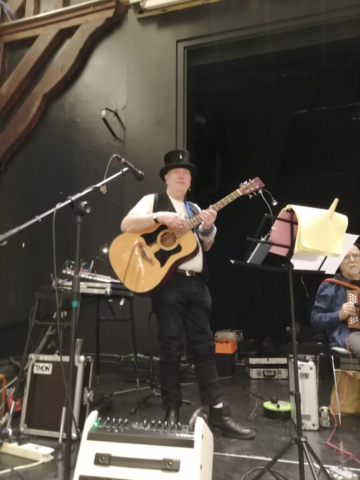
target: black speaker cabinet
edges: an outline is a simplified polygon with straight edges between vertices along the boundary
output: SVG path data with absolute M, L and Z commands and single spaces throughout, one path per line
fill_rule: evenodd
M 27 377 L 20 423 L 20 430 L 27 434 L 59 438 L 63 408 L 66 402 L 64 382 L 61 368 L 60 357 L 56 355 L 30 355 Z M 73 406 L 74 416 L 81 431 L 88 415 L 89 405 L 92 395 L 91 387 L 93 363 L 90 357 L 79 356 L 76 364 L 74 378 L 74 391 Z M 69 373 L 69 356 L 62 356 L 65 377 L 67 380 Z M 73 424 L 72 435 L 76 438 L 76 432 Z

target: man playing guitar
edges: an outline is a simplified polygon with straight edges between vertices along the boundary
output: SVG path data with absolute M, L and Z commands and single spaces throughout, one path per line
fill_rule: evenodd
M 195 228 L 194 232 L 199 248 L 195 256 L 180 265 L 165 286 L 151 295 L 152 305 L 158 321 L 158 336 L 160 344 L 160 378 L 163 407 L 166 411 L 165 420 L 171 422 L 179 422 L 179 408 L 182 403 L 180 380 L 180 363 L 183 346 L 183 332 L 192 349 L 202 405 L 209 405 L 209 426 L 214 430 L 218 430 L 223 434 L 238 439 L 253 439 L 255 435 L 254 431 L 242 427 L 233 420 L 228 405 L 223 405 L 215 362 L 215 344 L 213 335 L 210 329 L 211 299 L 206 283 L 207 271 L 204 252 L 208 251 L 214 242 L 216 231 L 214 223 L 218 213 L 212 208 L 201 211 L 197 205 L 185 200 L 186 194 L 190 188 L 192 176 L 196 173 L 196 167 L 191 162 L 190 152 L 182 150 L 174 150 L 165 155 L 165 165 L 160 171 L 160 176 L 167 186 L 166 193 L 144 196 L 122 221 L 121 228 L 122 232 L 137 232 L 153 226 L 157 223 L 166 225 L 170 230 L 182 228 L 186 220 L 199 214 L 203 222 Z

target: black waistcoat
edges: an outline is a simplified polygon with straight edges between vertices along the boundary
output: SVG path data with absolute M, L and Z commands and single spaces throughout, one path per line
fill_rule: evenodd
M 166 192 L 164 192 L 159 194 L 155 194 L 154 198 L 153 213 L 164 211 L 172 212 L 177 213 L 169 197 Z M 204 282 L 207 283 L 209 278 L 209 274 L 208 271 L 206 257 L 203 249 L 203 269 L 200 275 Z M 199 213 L 199 209 L 191 202 L 188 202 L 189 208 L 193 217 Z M 194 229 L 197 236 L 199 237 L 198 229 L 199 231 L 199 225 Z M 201 241 L 200 242 L 200 248 L 203 248 Z

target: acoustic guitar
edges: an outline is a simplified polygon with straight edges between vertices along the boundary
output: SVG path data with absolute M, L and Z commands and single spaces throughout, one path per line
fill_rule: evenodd
M 157 224 L 143 231 L 124 233 L 118 236 L 112 243 L 109 250 L 109 256 L 110 262 L 116 274 L 122 283 L 130 290 L 139 294 L 151 294 L 164 285 L 178 266 L 192 258 L 198 253 L 198 243 L 192 230 L 202 222 L 199 215 L 189 220 L 182 226 L 170 231 L 165 224 Z M 218 211 L 241 196 L 250 195 L 265 186 L 259 177 L 239 185 L 239 188 L 215 204 L 212 208 Z

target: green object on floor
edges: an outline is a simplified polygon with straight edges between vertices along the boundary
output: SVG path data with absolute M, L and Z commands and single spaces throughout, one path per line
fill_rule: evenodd
M 276 419 L 291 419 L 291 403 L 283 401 L 277 399 L 277 397 L 274 397 L 269 401 L 264 402 L 263 405 L 264 415 L 269 418 Z

